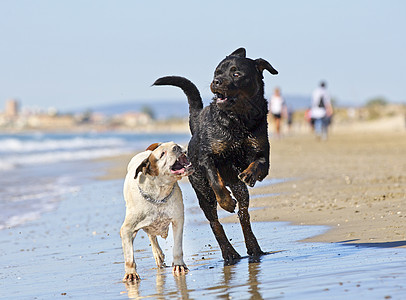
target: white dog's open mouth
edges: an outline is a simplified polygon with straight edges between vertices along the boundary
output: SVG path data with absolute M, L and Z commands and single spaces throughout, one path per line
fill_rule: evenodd
M 174 164 L 171 168 L 171 173 L 177 175 L 190 175 L 194 170 L 191 163 L 190 163 L 185 154 L 180 155 Z

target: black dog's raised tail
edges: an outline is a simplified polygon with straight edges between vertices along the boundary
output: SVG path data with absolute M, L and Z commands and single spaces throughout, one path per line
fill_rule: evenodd
M 181 88 L 188 98 L 190 119 L 189 120 L 189 124 L 192 135 L 194 133 L 193 122 L 197 116 L 203 108 L 203 104 L 201 96 L 199 91 L 195 85 L 189 80 L 183 77 L 177 76 L 166 76 L 168 77 L 163 77 L 156 80 L 153 85 L 157 86 L 170 85 L 175 86 Z

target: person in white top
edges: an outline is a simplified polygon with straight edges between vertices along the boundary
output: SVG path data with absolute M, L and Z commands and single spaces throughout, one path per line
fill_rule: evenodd
M 281 119 L 287 115 L 287 111 L 286 104 L 282 96 L 281 97 L 281 92 L 279 88 L 275 88 L 274 93 L 271 98 L 270 101 L 270 111 L 273 117 L 275 128 L 275 134 L 278 138 L 280 137 L 281 125 Z
M 333 114 L 333 109 L 330 96 L 326 88 L 326 82 L 322 81 L 319 86 L 314 90 L 312 95 L 311 112 L 311 118 L 314 119 L 314 130 L 317 137 L 323 139 L 327 139 L 327 134 L 328 126 L 331 121 L 331 117 Z

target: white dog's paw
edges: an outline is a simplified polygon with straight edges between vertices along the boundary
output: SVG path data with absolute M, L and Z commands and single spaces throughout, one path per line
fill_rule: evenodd
M 173 266 L 173 268 L 172 273 L 176 276 L 185 275 L 190 270 L 185 266 L 187 265 L 177 265 Z
M 133 273 L 126 273 L 123 279 L 123 282 L 128 282 L 139 281 L 141 279 L 139 275 L 137 275 L 139 274 L 135 272 Z

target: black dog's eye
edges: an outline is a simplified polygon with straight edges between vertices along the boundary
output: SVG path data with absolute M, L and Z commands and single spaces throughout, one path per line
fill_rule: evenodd
M 240 77 L 240 74 L 236 72 L 234 74 L 233 72 L 233 77 Z
M 161 158 L 166 154 L 165 150 L 163 153 L 162 151 L 160 158 Z

